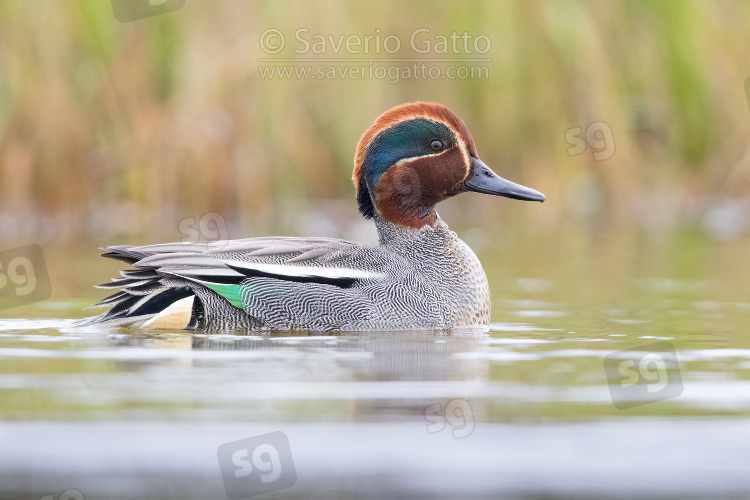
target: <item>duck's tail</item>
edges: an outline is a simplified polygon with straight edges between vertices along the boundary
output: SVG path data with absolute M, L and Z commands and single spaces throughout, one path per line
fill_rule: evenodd
M 112 306 L 109 310 L 100 315 L 78 321 L 73 326 L 77 327 L 97 325 L 170 329 L 201 329 L 205 323 L 205 311 L 202 300 L 197 296 L 192 288 L 165 277 L 152 269 L 133 269 L 121 271 L 121 276 L 108 283 L 98 285 L 99 288 L 120 288 L 119 291 L 89 307 Z M 101 256 L 133 264 L 144 257 L 134 246 L 106 247 L 107 252 Z

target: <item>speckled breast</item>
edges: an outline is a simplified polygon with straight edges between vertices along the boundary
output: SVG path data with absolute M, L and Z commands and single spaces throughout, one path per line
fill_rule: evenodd
M 392 248 L 393 252 L 411 261 L 422 285 L 431 292 L 425 298 L 429 303 L 424 304 L 424 318 L 438 328 L 453 328 L 467 326 L 488 324 L 490 317 L 490 294 L 488 282 L 480 261 L 471 249 L 451 231 L 445 223 L 439 220 L 434 227 L 425 228 L 416 233 L 390 235 L 384 233 L 401 230 L 379 224 L 379 229 L 385 245 Z

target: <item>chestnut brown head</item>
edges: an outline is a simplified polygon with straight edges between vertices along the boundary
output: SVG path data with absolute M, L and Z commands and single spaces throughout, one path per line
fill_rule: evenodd
M 518 199 L 544 202 L 545 198 L 543 194 L 499 177 L 480 160 L 471 134 L 462 120 L 445 106 L 437 103 L 416 102 L 397 106 L 379 116 L 363 135 L 358 144 L 353 177 L 360 211 L 367 219 L 376 215 L 402 226 L 417 228 L 434 223 L 437 218 L 434 207 L 437 203 L 462 192 L 470 191 Z

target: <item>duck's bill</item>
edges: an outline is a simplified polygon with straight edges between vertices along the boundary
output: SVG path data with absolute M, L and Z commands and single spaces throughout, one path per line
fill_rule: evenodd
M 495 173 L 479 159 L 473 157 L 472 161 L 473 167 L 473 174 L 464 183 L 466 190 L 469 191 L 521 200 L 545 202 L 545 195 L 535 190 L 507 180 L 500 177 Z

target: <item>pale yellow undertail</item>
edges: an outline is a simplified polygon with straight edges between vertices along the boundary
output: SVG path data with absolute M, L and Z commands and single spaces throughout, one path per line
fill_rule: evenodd
M 183 329 L 187 327 L 190 322 L 192 314 L 193 302 L 196 296 L 189 296 L 175 302 L 156 315 L 141 326 L 143 328 L 174 329 Z

